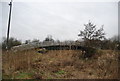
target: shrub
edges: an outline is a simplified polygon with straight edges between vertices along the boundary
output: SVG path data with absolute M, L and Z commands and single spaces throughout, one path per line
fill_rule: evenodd
M 62 70 L 58 70 L 60 71 L 56 72 L 56 74 L 60 74 L 60 75 L 65 73 L 66 72 Z
M 93 56 L 94 54 L 95 56 L 96 50 L 96 49 L 92 47 L 86 47 L 82 50 L 82 54 L 83 58 L 89 58 Z
M 117 48 L 119 51 L 120 49 L 120 43 L 119 41 Z
M 14 46 L 21 45 L 22 44 L 20 40 L 18 40 L 15 38 L 11 37 L 12 38 L 9 38 L 8 42 L 9 40 L 8 45 L 8 49 L 10 49 Z M 5 38 L 3 38 L 2 45 L 2 50 L 6 50 L 7 43 L 6 45 L 7 42 L 7 39 Z

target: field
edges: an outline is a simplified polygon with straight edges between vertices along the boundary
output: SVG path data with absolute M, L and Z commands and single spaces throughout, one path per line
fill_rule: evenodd
M 118 52 L 111 50 L 99 50 L 93 57 L 88 59 L 84 59 L 80 56 L 82 56 L 82 54 L 80 50 L 51 50 L 44 54 L 38 53 L 37 50 L 27 50 L 29 51 L 15 52 L 10 52 L 12 51 L 7 52 L 3 52 L 2 56 L 3 62 L 3 67 L 2 71 L 3 75 L 3 79 L 109 79 L 113 79 L 117 78 L 118 74 L 118 61 L 117 56 L 118 58 Z

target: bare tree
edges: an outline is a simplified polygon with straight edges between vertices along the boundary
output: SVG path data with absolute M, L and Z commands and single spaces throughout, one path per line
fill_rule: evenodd
M 32 40 L 25 40 L 25 44 L 29 44 L 31 41 Z
M 52 35 L 48 35 L 43 42 L 43 44 L 50 45 L 52 45 L 54 42 L 54 38 L 53 40 Z
M 54 41 L 52 37 L 52 35 L 48 35 L 45 39 L 44 41 Z

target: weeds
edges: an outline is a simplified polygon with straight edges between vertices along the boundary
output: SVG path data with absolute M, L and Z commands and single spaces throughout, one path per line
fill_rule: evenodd
M 14 78 L 19 79 L 31 79 L 33 75 L 34 74 L 28 73 L 20 73 Z
M 60 74 L 60 75 L 65 73 L 66 72 L 62 70 L 58 70 L 60 71 L 56 72 L 56 74 Z
M 10 78 L 16 79 L 14 78 L 23 79 L 50 79 L 52 76 L 52 79 L 61 78 L 78 79 L 82 79 L 86 78 L 88 79 L 93 78 L 91 79 L 109 78 L 115 78 L 117 75 L 117 55 L 116 53 L 118 52 L 114 52 L 111 50 L 98 50 L 96 54 L 90 59 L 84 60 L 86 59 L 79 58 L 79 56 L 82 56 L 81 50 L 54 50 L 49 51 L 45 54 L 39 54 L 35 51 L 37 50 L 28 50 L 30 51 L 15 52 L 17 53 L 9 52 L 3 52 L 3 70 L 2 68 L 3 74 L 3 79 L 7 79 L 5 78 L 12 79 Z M 112 67 L 113 66 L 115 67 Z

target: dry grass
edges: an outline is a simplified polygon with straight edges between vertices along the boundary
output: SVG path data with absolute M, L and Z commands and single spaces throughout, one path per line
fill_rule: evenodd
M 117 78 L 117 67 L 118 69 L 117 63 L 118 61 L 117 56 L 117 52 L 116 52 L 109 50 L 99 51 L 97 55 L 90 59 L 86 59 L 79 58 L 81 55 L 81 51 L 79 50 L 53 50 L 49 51 L 45 54 L 36 53 L 38 52 L 35 50 L 28 50 L 30 51 L 14 52 L 3 52 L 3 78 L 24 79 L 61 79 L 59 78 L 66 79 L 100 79 L 100 78 L 104 79 L 109 78 L 114 79 L 112 78 Z

